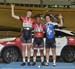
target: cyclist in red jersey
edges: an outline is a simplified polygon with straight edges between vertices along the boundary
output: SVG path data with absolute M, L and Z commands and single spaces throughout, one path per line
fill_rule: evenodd
M 12 13 L 12 17 L 14 18 L 22 21 L 22 34 L 21 39 L 23 43 L 22 42 L 23 46 L 22 53 L 23 59 L 23 63 L 20 65 L 24 66 L 26 63 L 25 56 L 26 46 L 27 48 L 28 53 L 27 51 L 28 60 L 28 65 L 31 65 L 30 60 L 31 51 L 30 53 L 31 49 L 32 41 L 32 24 L 34 23 L 34 19 L 32 17 L 31 19 L 32 11 L 33 10 L 29 10 L 28 9 L 27 14 L 26 16 L 16 16 L 14 12 L 14 7 L 16 6 L 12 5 L 11 6 L 12 11 L 11 9 Z
M 34 35 L 33 48 L 34 52 L 33 57 L 33 64 L 31 65 L 36 65 L 36 59 L 38 48 L 40 50 L 41 62 L 42 65 L 44 65 L 44 52 L 43 54 L 44 48 L 44 42 L 43 37 L 44 39 L 44 33 L 45 25 L 41 23 L 41 19 L 40 15 L 37 15 L 36 18 L 36 22 L 33 26 L 34 31 Z

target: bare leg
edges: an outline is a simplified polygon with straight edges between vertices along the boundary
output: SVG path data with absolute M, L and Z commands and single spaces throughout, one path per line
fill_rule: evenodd
M 33 62 L 36 62 L 37 52 L 37 50 L 34 50 L 33 58 Z
M 23 62 L 25 62 L 25 54 L 26 48 L 26 44 L 23 44 L 22 54 L 23 58 Z
M 22 55 L 23 59 L 23 63 L 20 65 L 24 66 L 26 61 L 25 58 L 25 57 L 26 45 L 27 44 L 23 43 Z
M 41 62 L 44 62 L 44 50 L 40 50 L 41 60 Z
M 53 64 L 56 65 L 56 48 L 52 48 L 53 60 Z
M 27 46 L 27 50 L 28 62 L 30 62 L 31 50 L 31 43 L 28 43 Z
M 48 47 L 46 50 L 46 62 L 49 63 L 49 55 L 50 49 Z

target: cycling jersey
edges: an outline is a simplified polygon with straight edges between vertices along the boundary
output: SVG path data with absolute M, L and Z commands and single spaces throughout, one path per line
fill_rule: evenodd
M 31 40 L 32 36 L 32 26 L 34 22 L 34 19 L 32 18 L 28 18 L 24 16 L 21 16 L 20 18 L 23 24 L 22 25 L 23 29 L 22 27 L 22 37 L 25 43 L 26 42 L 31 42 L 28 40 Z
M 56 25 L 58 24 L 53 22 L 49 22 L 47 23 L 46 24 L 46 36 L 49 40 L 50 39 L 54 38 L 54 29 L 55 25 Z
M 34 19 L 33 18 L 29 18 L 24 16 L 21 16 L 20 18 L 23 24 L 23 28 L 32 28 L 32 24 L 34 23 Z
M 35 24 L 33 25 L 34 31 L 34 37 L 43 37 L 44 35 L 44 33 L 45 25 L 40 23 L 41 24 Z

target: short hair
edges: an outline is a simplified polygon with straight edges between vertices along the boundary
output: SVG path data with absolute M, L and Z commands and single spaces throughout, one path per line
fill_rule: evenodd
M 32 10 L 30 9 L 26 10 L 32 12 Z
M 43 17 L 46 18 L 46 16 L 50 16 L 48 17 L 52 20 L 50 21 L 54 21 L 54 17 L 50 14 L 47 14 Z
M 48 17 L 53 18 L 49 15 L 51 14 L 47 14 L 43 17 L 46 18 L 46 16 L 50 16 Z

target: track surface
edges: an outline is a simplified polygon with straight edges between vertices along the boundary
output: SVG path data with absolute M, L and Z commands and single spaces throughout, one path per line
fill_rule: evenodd
M 57 63 L 56 67 L 54 67 L 52 66 L 52 62 L 50 62 L 49 66 L 42 66 L 41 67 L 40 62 L 36 62 L 38 63 L 34 66 L 29 66 L 27 65 L 23 66 L 19 65 L 23 62 L 13 62 L 9 64 L 1 63 L 0 64 L 0 69 L 75 69 L 75 62 L 73 63 L 69 63 L 61 62 L 57 62 Z M 40 68 L 39 66 L 40 64 Z

